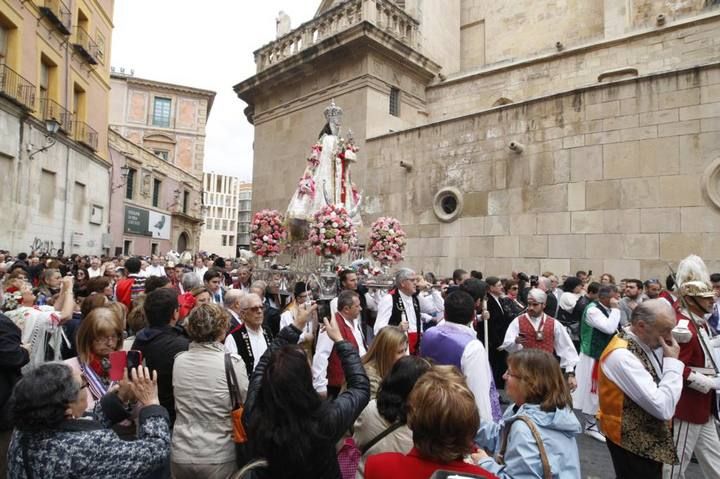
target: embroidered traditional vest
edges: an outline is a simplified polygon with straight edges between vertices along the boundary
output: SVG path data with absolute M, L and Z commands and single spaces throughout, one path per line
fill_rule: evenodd
M 678 460 L 674 444 L 671 422 L 659 420 L 644 410 L 623 393 L 619 387 L 607 378 L 600 367 L 599 372 L 599 387 L 598 394 L 600 405 L 598 416 L 602 429 L 609 440 L 627 450 L 642 457 L 666 464 L 677 464 Z M 620 349 L 626 349 L 637 357 L 651 376 L 656 384 L 660 383 L 660 379 L 653 366 L 650 359 L 632 337 L 621 330 L 610 342 L 600 359 L 601 364 L 611 352 Z
M 341 387 L 345 381 L 344 373 L 342 368 L 342 364 L 334 346 L 328 361 L 327 372 L 328 386 Z M 359 348 L 352 330 L 340 313 L 336 313 L 336 320 L 342 335 L 343 339 L 351 343 L 357 351 Z
M 554 335 L 555 319 L 545 314 L 541 329 L 536 330 L 526 314 L 519 316 L 519 332 L 524 335 L 525 342 L 523 348 L 540 349 L 554 354 Z
M 615 334 L 608 334 L 594 328 L 587 323 L 587 316 L 588 312 L 592 307 L 596 307 L 602 314 L 608 318 L 610 313 L 604 307 L 595 300 L 587 305 L 582 316 L 580 336 L 581 336 L 581 352 L 597 361 Z
M 402 320 L 407 319 L 407 316 L 405 310 L 405 305 L 402 300 L 401 293 L 396 289 L 394 289 L 389 292 L 392 298 L 392 312 L 388 324 L 394 326 L 398 326 Z M 420 306 L 418 298 L 418 292 L 412 296 L 413 308 L 415 312 L 416 331 L 418 336 L 418 340 L 415 351 L 410 353 L 416 354 L 416 352 L 420 350 L 420 342 L 422 334 L 422 326 Z
M 255 358 L 247 329 L 244 324 L 240 324 L 231 331 L 230 333 L 235 341 L 238 353 L 242 358 L 246 367 L 248 378 L 251 377 L 255 362 Z M 269 347 L 273 339 L 264 327 L 262 329 L 265 340 L 268 346 Z

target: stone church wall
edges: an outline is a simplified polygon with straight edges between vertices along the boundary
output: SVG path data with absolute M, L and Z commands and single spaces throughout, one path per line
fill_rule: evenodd
M 720 185 L 717 160 L 720 156 L 720 63 L 706 66 L 602 84 L 374 138 L 369 138 L 360 161 L 367 161 L 367 170 L 379 173 L 367 176 L 364 184 L 368 224 L 383 214 L 399 218 L 409 233 L 406 264 L 422 270 L 446 274 L 458 266 L 503 274 L 512 270 L 568 272 L 589 268 L 599 275 L 605 270 L 619 277 L 663 277 L 668 273 L 664 261 L 680 259 L 690 253 L 702 254 L 712 270 L 720 270 L 720 205 L 712 204 Z M 434 195 L 443 187 L 453 186 L 461 190 L 462 213 L 457 220 L 443 224 L 433 212 Z M 519 155 L 508 148 L 511 141 L 525 147 Z M 400 160 L 413 164 L 411 172 L 400 166 Z

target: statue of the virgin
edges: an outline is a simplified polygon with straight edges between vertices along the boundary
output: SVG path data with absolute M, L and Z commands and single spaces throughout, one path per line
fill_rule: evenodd
M 356 226 L 361 224 L 359 210 L 361 195 L 351 180 L 350 169 L 351 164 L 356 162 L 356 147 L 350 131 L 345 139 L 340 136 L 343 110 L 332 102 L 324 111 L 326 123 L 316 144 L 312 146 L 310 155 L 307 159 L 307 165 L 288 207 L 286 217 L 289 221 L 291 234 L 294 239 L 307 237 L 307 224 L 312 221 L 314 214 L 327 204 L 344 206 Z

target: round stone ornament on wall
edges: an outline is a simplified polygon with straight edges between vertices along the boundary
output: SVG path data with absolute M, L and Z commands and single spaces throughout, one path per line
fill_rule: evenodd
M 447 222 L 451 222 L 457 219 L 462 212 L 463 206 L 463 196 L 460 190 L 455 187 L 444 187 L 436 193 L 433 202 L 433 209 L 434 213 L 440 221 Z
M 702 186 L 705 193 L 715 207 L 720 209 L 720 158 L 716 158 L 705 170 L 702 176 Z

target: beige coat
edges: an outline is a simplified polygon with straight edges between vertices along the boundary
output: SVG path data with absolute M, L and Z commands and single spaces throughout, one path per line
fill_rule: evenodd
M 225 352 L 222 343 L 199 343 L 191 342 L 189 350 L 176 354 L 173 369 L 173 381 L 176 415 L 172 440 L 172 462 L 178 464 L 220 464 L 235 461 L 235 447 L 232 436 L 231 407 L 224 363 Z M 245 365 L 240 356 L 236 354 L 231 355 L 243 403 L 247 395 L 248 381 Z
M 363 479 L 365 462 L 370 455 L 387 452 L 399 452 L 404 454 L 409 452 L 413 447 L 412 432 L 405 424 L 386 436 L 376 444 L 360 458 L 356 475 L 356 479 Z M 368 404 L 356 421 L 354 425 L 354 433 L 353 437 L 355 442 L 360 449 L 391 425 L 379 414 L 377 407 L 376 400 L 372 399 Z

